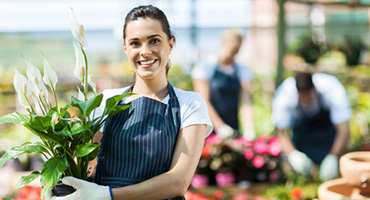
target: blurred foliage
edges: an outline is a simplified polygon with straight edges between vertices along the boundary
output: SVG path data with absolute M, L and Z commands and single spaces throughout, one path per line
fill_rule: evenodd
M 328 50 L 327 45 L 325 42 L 315 39 L 315 36 L 312 31 L 307 31 L 300 35 L 296 41 L 291 44 L 288 48 L 288 52 L 295 53 L 304 59 L 306 63 L 313 64 L 315 64 L 319 58 L 320 57 L 325 54 Z
M 355 66 L 359 64 L 360 58 L 362 52 L 367 49 L 367 47 L 364 41 L 361 37 L 353 35 L 345 35 L 343 40 L 338 43 L 338 47 L 340 51 L 344 53 L 346 58 L 346 62 L 348 66 Z
M 258 76 L 256 75 L 252 85 L 251 91 L 254 122 L 255 131 L 257 136 L 264 134 L 272 134 L 275 128 L 271 121 L 272 105 L 271 107 L 272 101 L 272 95 L 271 90 L 273 86 L 273 82 L 271 82 L 273 79 L 272 75 Z
M 191 78 L 190 74 L 187 74 L 182 71 L 181 66 L 177 65 L 171 66 L 168 73 L 168 79 L 172 86 L 185 90 L 193 90 L 192 78 Z

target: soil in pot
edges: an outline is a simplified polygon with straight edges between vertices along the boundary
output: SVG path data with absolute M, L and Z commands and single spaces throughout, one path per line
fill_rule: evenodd
M 52 189 L 53 195 L 56 196 L 65 196 L 70 194 L 74 192 L 75 191 L 77 191 L 74 188 L 68 185 L 63 184 L 62 182 L 58 182 Z

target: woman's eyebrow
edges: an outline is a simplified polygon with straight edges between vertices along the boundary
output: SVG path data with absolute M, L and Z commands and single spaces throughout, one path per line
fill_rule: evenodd
M 154 37 L 158 37 L 162 38 L 163 37 L 159 34 L 153 34 L 155 35 L 151 35 L 147 37 L 147 39 L 154 38 Z M 135 40 L 139 40 L 139 38 L 131 38 L 127 41 Z

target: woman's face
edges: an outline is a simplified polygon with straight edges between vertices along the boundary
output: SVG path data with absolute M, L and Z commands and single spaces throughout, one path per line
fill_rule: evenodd
M 150 79 L 157 78 L 166 77 L 166 66 L 168 62 L 169 53 L 170 54 L 174 44 L 174 38 L 168 39 L 168 36 L 163 32 L 162 27 L 159 21 L 154 19 L 148 18 L 140 18 L 136 20 L 129 22 L 126 27 L 126 37 L 124 43 L 124 49 L 128 57 L 129 62 L 135 73 L 137 78 L 146 79 Z

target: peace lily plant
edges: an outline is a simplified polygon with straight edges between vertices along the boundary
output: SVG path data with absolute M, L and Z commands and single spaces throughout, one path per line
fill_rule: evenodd
M 56 93 L 56 89 L 58 82 L 58 78 L 56 72 L 51 67 L 43 54 L 43 77 L 38 69 L 30 62 L 26 60 L 27 66 L 26 77 L 16 70 L 14 78 L 14 85 L 20 104 L 25 107 L 28 113 L 24 114 L 14 112 L 0 118 L 0 124 L 6 123 L 21 124 L 40 138 L 39 142 L 29 142 L 20 146 L 14 147 L 7 151 L 0 159 L 0 168 L 7 160 L 16 158 L 21 155 L 33 153 L 42 154 L 47 160 L 43 166 L 42 171 L 34 171 L 30 175 L 22 177 L 13 190 L 13 191 L 26 185 L 40 176 L 42 188 L 42 196 L 60 180 L 63 176 L 71 176 L 86 180 L 88 173 L 88 162 L 94 159 L 98 155 L 99 144 L 93 142 L 94 135 L 102 126 L 107 119 L 127 108 L 129 105 L 120 105 L 116 106 L 116 103 L 128 95 L 118 95 L 107 99 L 105 109 L 101 117 L 94 117 L 94 109 L 100 105 L 103 98 L 103 94 L 96 95 L 96 90 L 95 85 L 88 72 L 88 63 L 85 49 L 87 44 L 85 39 L 83 26 L 78 23 L 72 8 L 71 11 L 71 29 L 74 39 L 73 43 L 76 59 L 76 67 L 73 74 L 81 81 L 81 86 L 77 86 L 78 90 L 78 98 L 71 96 L 71 102 L 63 107 L 59 107 Z M 51 91 L 56 105 L 52 105 L 48 98 Z M 73 109 L 78 110 L 76 114 L 71 116 L 68 109 Z M 91 98 L 88 98 L 89 93 L 88 89 L 90 85 L 92 89 Z

